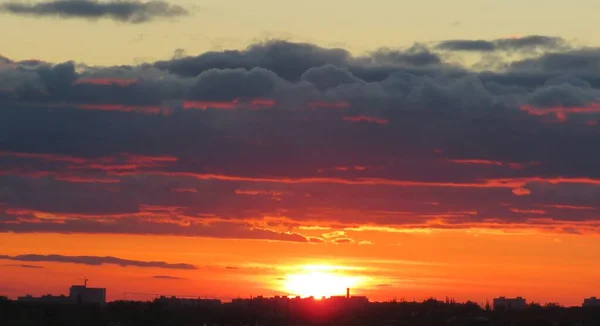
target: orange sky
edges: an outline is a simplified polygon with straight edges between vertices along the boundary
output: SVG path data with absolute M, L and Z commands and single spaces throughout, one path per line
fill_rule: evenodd
M 114 256 L 137 260 L 164 260 L 168 262 L 186 262 L 196 265 L 198 269 L 185 271 L 103 265 L 99 267 L 56 263 L 34 263 L 44 269 L 22 268 L 10 265 L 17 262 L 5 261 L 1 267 L 3 276 L 2 291 L 12 296 L 28 293 L 38 295 L 67 293 L 69 285 L 81 283 L 84 275 L 90 279 L 90 286 L 108 287 L 108 299 L 148 299 L 153 297 L 126 293 L 168 294 L 216 297 L 227 300 L 238 295 L 245 297 L 260 295 L 289 295 L 282 279 L 291 274 L 303 273 L 303 265 L 327 265 L 335 267 L 334 275 L 361 277 L 361 281 L 351 292 L 368 296 L 373 300 L 439 298 L 447 296 L 462 300 L 474 300 L 481 302 L 499 295 L 511 296 L 520 295 L 537 302 L 556 301 L 566 304 L 578 305 L 583 298 L 593 294 L 590 290 L 600 286 L 595 271 L 599 267 L 594 250 L 600 241 L 596 236 L 490 234 L 460 230 L 422 233 L 348 232 L 348 235 L 373 242 L 373 244 L 325 244 L 292 243 L 244 240 L 222 240 L 182 237 L 31 234 L 27 235 L 1 234 L 2 242 L 12 244 L 3 251 L 10 256 L 34 252 L 44 254 Z M 183 279 L 155 279 L 154 276 L 169 276 Z M 343 285 L 338 294 L 345 294 Z

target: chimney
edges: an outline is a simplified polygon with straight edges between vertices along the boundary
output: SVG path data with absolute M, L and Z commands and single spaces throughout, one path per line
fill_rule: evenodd
M 347 290 L 346 293 L 346 298 L 349 299 L 350 297 L 350 288 L 345 289 Z

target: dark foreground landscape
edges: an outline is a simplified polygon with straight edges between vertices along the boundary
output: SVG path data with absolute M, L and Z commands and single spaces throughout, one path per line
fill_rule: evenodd
M 544 306 L 529 304 L 525 309 L 517 311 L 493 311 L 489 306 L 483 308 L 474 303 L 456 303 L 447 300 L 443 302 L 431 299 L 423 302 L 397 302 L 371 303 L 349 306 L 342 301 L 336 303 L 329 300 L 305 300 L 294 304 L 292 300 L 275 301 L 267 299 L 239 300 L 223 304 L 217 300 L 191 300 L 183 301 L 158 299 L 150 302 L 131 302 L 119 301 L 101 305 L 63 304 L 58 303 L 20 302 L 4 299 L 0 301 L 0 324 L 4 326 L 39 325 L 83 326 L 134 325 L 146 326 L 171 325 L 321 325 L 521 325 L 579 325 L 583 326 L 600 325 L 600 308 L 596 307 L 583 308 L 579 307 L 567 308 L 551 304 Z

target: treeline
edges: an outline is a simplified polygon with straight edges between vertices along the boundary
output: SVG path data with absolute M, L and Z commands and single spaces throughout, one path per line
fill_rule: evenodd
M 229 304 L 215 305 L 194 304 L 190 305 L 174 305 L 158 301 L 148 302 L 113 302 L 106 305 L 83 305 L 26 303 L 0 299 L 0 325 L 16 326 L 154 326 L 251 325 L 280 325 L 284 326 L 317 325 L 348 325 L 375 326 L 379 325 L 428 326 L 446 325 L 451 326 L 483 326 L 487 325 L 510 326 L 600 326 L 600 308 L 564 308 L 557 305 L 529 305 L 524 311 L 494 311 L 483 308 L 473 303 L 442 302 L 438 301 L 370 303 L 362 307 L 349 309 L 335 309 L 320 302 L 307 303 L 294 307 L 275 305 L 266 301 L 248 301 L 247 305 L 242 306 Z

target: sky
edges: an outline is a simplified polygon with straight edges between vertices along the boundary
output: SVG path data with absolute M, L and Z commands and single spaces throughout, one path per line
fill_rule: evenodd
M 127 2 L 68 0 L 49 2 L 2 2 L 0 6 L 0 36 L 0 244 L 0 295 L 12 296 L 68 293 L 68 287 L 89 278 L 89 286 L 106 287 L 108 299 L 150 299 L 158 294 L 228 299 L 261 295 L 343 295 L 347 287 L 374 300 L 421 300 L 432 297 L 483 302 L 499 296 L 524 296 L 530 301 L 577 305 L 600 290 L 596 271 L 600 266 L 600 156 L 595 149 L 600 132 L 600 37 L 593 31 L 596 1 L 512 1 L 422 1 L 412 4 L 388 1 L 285 3 L 281 1 Z

